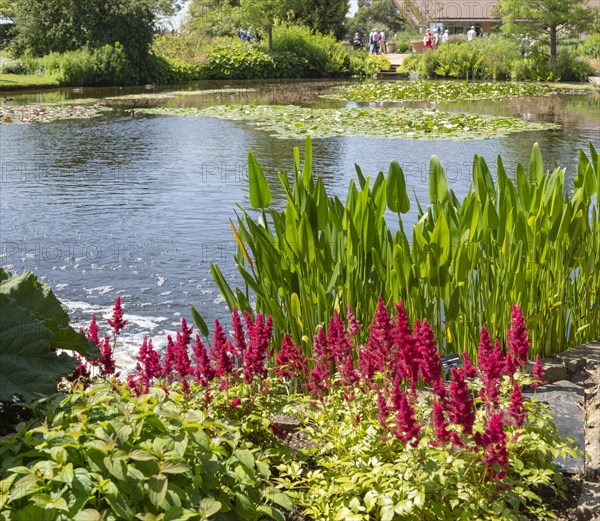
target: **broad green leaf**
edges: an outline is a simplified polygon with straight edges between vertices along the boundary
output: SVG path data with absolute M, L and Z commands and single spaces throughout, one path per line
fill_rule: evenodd
M 387 187 L 387 204 L 389 209 L 393 212 L 405 214 L 410 210 L 410 203 L 407 192 L 405 178 L 402 170 L 398 162 L 394 160 L 391 163 L 389 168 L 386 189 Z
M 253 208 L 258 209 L 265 209 L 271 204 L 271 192 L 263 172 L 252 153 L 249 153 L 248 158 L 249 189 L 250 203 Z
M 42 395 L 56 392 L 58 377 L 66 375 L 76 367 L 77 361 L 65 353 L 57 354 L 51 351 L 50 339 L 52 334 L 42 321 L 38 320 L 27 310 L 18 305 L 16 301 L 0 292 L 0 400 L 10 400 L 13 395 L 19 395 L 28 400 L 38 398 Z
M 204 337 L 208 337 L 209 331 L 206 323 L 203 318 L 198 312 L 193 305 L 190 305 L 190 311 L 195 324 Z
M 215 514 L 221 510 L 222 504 L 218 501 L 214 499 L 210 498 L 204 498 L 199 502 L 198 510 L 201 516 L 201 519 L 207 519 Z
M 161 508 L 161 504 L 162 504 L 166 497 L 168 485 L 168 480 L 166 476 L 161 474 L 159 474 L 151 477 L 148 483 L 148 497 L 155 508 Z

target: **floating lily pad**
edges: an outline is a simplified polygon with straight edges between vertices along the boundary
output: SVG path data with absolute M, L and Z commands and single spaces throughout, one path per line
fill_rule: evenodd
M 555 87 L 540 83 L 508 82 L 478 82 L 456 81 L 407 81 L 390 83 L 382 82 L 371 82 L 337 87 L 333 93 L 326 94 L 322 97 L 332 99 L 354 101 L 386 101 L 391 102 L 414 101 L 434 101 L 438 102 L 482 100 L 494 100 L 518 97 L 545 96 L 558 93 L 563 91 Z
M 212 117 L 223 119 L 249 122 L 279 138 L 298 138 L 310 134 L 316 138 L 357 135 L 393 139 L 479 139 L 503 135 L 513 132 L 559 128 L 555 125 L 527 122 L 517 118 L 487 116 L 475 114 L 451 113 L 434 110 L 426 110 L 403 108 L 387 108 L 383 109 L 369 108 L 316 109 L 294 106 L 262 105 L 216 105 L 203 108 L 185 108 L 181 109 L 165 108 L 141 109 L 146 114 Z
M 52 104 L 44 106 L 37 105 L 15 106 L 3 105 L 0 109 L 0 124 L 6 124 L 47 123 L 57 121 L 79 119 L 88 119 L 100 116 L 105 112 L 112 109 L 99 104 L 93 105 L 79 104 L 68 105 Z

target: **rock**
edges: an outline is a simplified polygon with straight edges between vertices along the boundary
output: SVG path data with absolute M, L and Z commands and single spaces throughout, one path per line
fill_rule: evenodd
M 584 403 L 584 392 L 583 388 L 566 380 L 538 387 L 535 391 L 530 389 L 525 391 L 524 396 L 533 397 L 549 405 L 550 411 L 554 418 L 559 433 L 564 437 L 572 438 L 582 452 L 585 446 L 584 435 L 584 416 L 582 407 Z M 576 457 L 556 458 L 555 463 L 558 469 L 562 472 L 570 474 L 582 474 L 584 470 L 584 457 L 580 454 Z
M 568 379 L 567 378 L 567 369 L 564 363 L 556 358 L 542 358 L 541 362 L 544 372 L 544 380 L 549 383 L 553 383 Z M 533 365 L 529 363 L 527 369 L 531 372 Z
M 563 361 L 566 367 L 569 374 L 578 374 L 586 365 L 586 359 L 573 356 L 563 356 Z
M 594 483 L 586 481 L 584 482 L 582 491 L 577 508 L 577 514 L 576 516 L 578 521 L 600 521 L 600 483 Z
M 586 467 L 585 478 L 590 481 L 600 481 L 600 367 L 597 368 L 595 380 L 596 384 L 594 388 L 590 390 L 591 396 L 587 395 L 586 408 L 586 419 L 585 428 L 586 444 L 585 448 L 586 452 Z
M 567 364 L 567 360 L 583 360 L 583 364 L 585 365 L 589 363 L 594 364 L 600 364 L 600 342 L 590 342 L 586 344 L 583 344 L 577 347 L 564 352 L 559 355 L 564 359 Z

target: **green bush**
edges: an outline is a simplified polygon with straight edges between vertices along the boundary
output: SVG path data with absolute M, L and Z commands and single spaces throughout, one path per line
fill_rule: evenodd
M 270 451 L 258 449 L 243 432 L 250 426 L 255 437 L 275 439 L 268 426 L 260 423 L 261 419 L 251 415 L 237 422 L 207 416 L 203 392 L 199 400 L 186 398 L 172 385 L 168 393 L 157 387 L 141 397 L 131 397 L 128 387 L 115 381 L 93 386 L 36 406 L 37 421 L 26 424 L 12 437 L 0 443 L 0 518 L 4 521 L 24 521 L 37 520 L 58 521 L 160 519 L 169 520 L 204 520 L 218 513 L 216 519 L 227 520 L 285 519 L 276 505 L 292 508 L 289 498 L 274 486 L 271 476 Z
M 260 46 L 250 45 L 244 45 L 241 43 L 230 45 L 213 47 L 207 51 L 208 57 L 208 62 L 204 68 L 206 77 L 213 79 L 259 79 L 273 77 L 274 67 L 274 61 L 270 54 Z
M 593 34 L 584 41 L 579 47 L 578 52 L 579 56 L 589 58 L 596 59 L 600 59 L 600 34 Z
M 170 57 L 151 55 L 148 59 L 148 65 L 146 70 L 147 78 L 145 81 L 161 85 L 171 85 L 191 81 L 205 79 L 207 74 L 204 65 L 195 60 L 186 60 Z
M 371 76 L 381 71 L 389 70 L 391 65 L 389 59 L 384 55 L 375 55 L 359 51 L 349 50 L 347 54 L 348 66 L 349 72 L 354 76 Z
M 132 67 L 122 46 L 118 42 L 113 45 L 105 45 L 96 49 L 82 48 L 75 51 L 70 51 L 62 53 L 51 53 L 42 58 L 41 62 L 45 73 L 53 76 L 60 82 L 67 85 L 115 85 L 134 84 L 143 79 L 142 75 Z
M 320 33 L 313 33 L 308 27 L 294 25 L 292 26 L 284 26 L 276 28 L 273 35 L 273 50 L 293 54 L 305 60 L 306 65 L 302 75 L 306 77 L 314 77 L 336 75 L 345 72 L 345 51 L 342 45 L 338 43 L 334 37 L 321 35 Z
M 17 59 L 13 59 L 4 57 L 0 57 L 0 73 L 5 74 L 26 74 L 28 71 L 29 73 L 27 64 L 23 60 Z
M 574 49 L 570 51 L 565 48 L 561 48 L 558 53 L 556 63 L 552 66 L 549 54 L 545 52 L 541 49 L 528 58 L 516 58 L 511 65 L 511 76 L 513 80 L 552 81 L 586 81 L 589 76 L 594 73 L 593 67 L 589 64 L 576 58 Z
M 471 42 L 459 42 L 446 45 L 440 45 L 437 50 L 422 54 L 418 70 L 423 77 L 432 78 L 490 79 L 496 80 L 509 78 L 511 73 L 511 63 L 518 55 L 518 47 L 516 41 L 500 37 L 492 36 L 488 38 L 479 38 Z

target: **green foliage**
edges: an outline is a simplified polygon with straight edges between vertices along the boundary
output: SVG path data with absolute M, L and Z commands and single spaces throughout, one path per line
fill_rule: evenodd
M 369 101 L 401 102 L 412 101 L 429 101 L 434 100 L 438 102 L 485 100 L 497 100 L 505 98 L 554 95 L 559 91 L 544 84 L 508 82 L 476 82 L 454 81 L 426 81 L 419 80 L 408 82 L 367 82 L 337 87 L 333 93 L 323 96 L 329 99 L 356 101 L 364 102 Z
M 308 134 L 319 138 L 360 135 L 395 139 L 478 139 L 527 130 L 538 130 L 558 127 L 551 124 L 527 122 L 521 119 L 470 114 L 461 114 L 432 110 L 409 109 L 404 107 L 380 109 L 376 108 L 365 108 L 317 109 L 297 106 L 265 105 L 248 106 L 239 105 L 212 105 L 201 109 L 191 108 L 152 108 L 143 110 L 147 114 L 206 116 L 232 120 L 258 123 L 261 129 L 278 137 L 298 139 Z
M 492 337 L 505 338 L 511 302 L 519 305 L 527 318 L 534 353 L 549 355 L 597 337 L 600 332 L 600 271 L 595 268 L 600 254 L 600 214 L 595 196 L 600 185 L 600 163 L 595 149 L 590 145 L 590 158 L 581 152 L 573 196 L 566 196 L 565 170 L 557 166 L 553 172 L 546 172 L 538 146 L 533 146 L 529 174 L 518 164 L 515 178 L 509 178 L 498 156 L 496 183 L 482 157 L 473 157 L 473 187 L 461 202 L 449 188 L 441 164 L 435 156 L 431 160 L 429 180 L 429 207 L 417 202 L 418 218 L 411 237 L 405 233 L 401 213 L 397 214 L 399 230 L 393 234 L 386 222 L 386 184 L 390 181 L 380 172 L 373 180 L 365 177 L 357 166 L 359 186 L 352 180 L 345 203 L 327 195 L 322 180 L 313 178 L 310 140 L 307 144 L 304 166 L 301 171 L 299 153 L 295 151 L 295 170 L 291 181 L 285 173 L 278 174 L 286 196 L 285 209 L 267 208 L 265 225 L 258 225 L 248 211 L 238 218 L 237 231 L 253 263 L 249 265 L 240 251 L 235 260 L 247 287 L 232 292 L 217 266 L 212 266 L 213 275 L 230 308 L 249 309 L 250 290 L 256 300 L 256 310 L 273 316 L 276 331 L 289 331 L 295 341 L 302 342 L 305 353 L 312 352 L 312 338 L 319 325 L 327 324 L 332 309 L 344 310 L 349 302 L 363 323 L 373 315 L 378 294 L 388 303 L 402 300 L 411 314 L 427 319 L 444 343 L 443 352 L 473 352 L 482 325 L 490 325 Z
M 393 0 L 368 0 L 364 1 L 359 1 L 359 7 L 357 11 L 348 23 L 348 33 L 353 34 L 356 32 L 366 37 L 373 28 L 377 28 L 379 31 L 384 30 L 387 38 L 392 37 L 393 33 L 400 31 L 404 28 L 404 20 Z
M 202 392 L 200 399 L 185 397 L 172 386 L 168 394 L 157 386 L 141 397 L 131 397 L 127 387 L 114 382 L 94 385 L 85 390 L 77 389 L 67 397 L 39 403 L 36 408 L 36 422 L 25 423 L 14 436 L 0 442 L 0 519 L 7 521 L 42 519 L 50 521 L 162 519 L 167 520 L 236 520 L 285 519 L 279 507 L 292 508 L 288 497 L 275 487 L 272 480 L 270 458 L 275 451 L 268 449 L 274 438 L 260 417 L 249 415 L 244 421 L 227 419 L 208 413 Z M 262 450 L 250 440 L 260 439 L 267 448 Z
M 18 33 L 13 44 L 19 54 L 27 51 L 37 56 L 41 56 L 54 52 L 74 51 L 86 46 L 93 48 L 120 43 L 134 67 L 142 67 L 153 37 L 154 25 L 159 7 L 159 0 L 75 0 L 71 2 L 65 2 L 61 0 L 23 0 L 18 3 L 18 8 L 15 14 L 15 22 Z
M 547 81 L 583 81 L 587 82 L 589 76 L 594 73 L 593 67 L 589 64 L 576 58 L 574 50 L 560 49 L 557 56 L 556 63 L 552 63 L 549 55 L 545 53 L 534 53 L 531 57 L 524 59 L 515 59 L 512 64 L 511 75 L 513 79 L 518 80 Z
M 507 33 L 517 34 L 524 32 L 522 20 L 526 20 L 531 34 L 544 35 L 549 42 L 549 54 L 552 64 L 556 59 L 558 42 L 560 38 L 565 36 L 572 32 L 584 29 L 589 29 L 593 19 L 598 17 L 598 8 L 588 8 L 586 0 L 499 0 L 498 10 L 503 22 L 502 30 Z
M 348 68 L 352 76 L 371 77 L 378 72 L 390 70 L 391 65 L 389 60 L 385 54 L 377 55 L 364 52 L 351 49 L 347 51 Z
M 305 514 L 312 519 L 350 520 L 354 521 L 427 519 L 440 521 L 481 519 L 501 521 L 507 520 L 546 519 L 553 518 L 547 503 L 538 495 L 541 488 L 562 495 L 562 480 L 552 461 L 552 456 L 574 454 L 572 446 L 561 440 L 546 405 L 534 400 L 527 403 L 528 419 L 521 429 L 507 428 L 509 459 L 508 475 L 500 481 L 486 479 L 487 470 L 482 463 L 482 449 L 471 444 L 459 449 L 436 443 L 430 421 L 432 414 L 430 399 L 425 392 L 414 402 L 416 419 L 424 422 L 420 443 L 415 447 L 398 441 L 391 432 L 382 436 L 382 429 L 373 411 L 378 410 L 377 393 L 368 393 L 351 403 L 344 400 L 343 389 L 331 390 L 327 400 L 318 404 L 307 405 L 302 409 L 306 413 L 300 418 L 314 448 L 305 450 L 314 466 L 308 468 L 300 462 L 291 462 L 279 465 L 280 476 L 277 480 L 287 489 L 294 502 L 302 506 Z M 474 432 L 483 432 L 486 421 L 484 410 L 477 397 L 478 410 Z M 506 379 L 502 384 L 501 403 L 507 407 L 512 386 Z M 480 385 L 476 379 L 473 390 Z
M 48 285 L 40 283 L 32 272 L 25 271 L 19 276 L 11 274 L 0 268 L 0 308 L 3 312 L 0 316 L 0 400 L 9 400 L 14 396 L 20 396 L 26 400 L 31 400 L 45 394 L 56 392 L 57 378 L 65 376 L 73 370 L 77 364 L 76 359 L 64 352 L 58 354 L 50 349 L 70 350 L 86 356 L 95 356 L 99 354 L 95 346 L 87 341 L 84 335 L 75 331 L 69 325 L 69 318 L 65 308 L 54 295 Z
M 199 36 L 206 38 L 212 38 L 220 36 L 232 36 L 236 34 L 240 27 L 247 23 L 242 14 L 239 0 L 192 0 L 188 8 L 188 13 L 184 25 L 185 30 Z
M 332 33 L 338 38 L 342 38 L 344 34 L 345 19 L 349 9 L 349 0 L 306 0 L 303 6 L 298 13 L 297 20 L 301 23 L 310 27 L 313 31 L 328 34 Z
M 600 59 L 600 34 L 591 34 L 579 47 L 578 52 L 579 56 L 589 58 L 596 59 Z
M 437 50 L 428 52 L 422 54 L 419 66 L 419 72 L 423 77 L 432 78 L 440 77 L 445 78 L 484 79 L 498 80 L 510 78 L 512 61 L 519 56 L 517 41 L 495 36 L 485 38 L 479 38 L 471 42 L 458 43 L 439 46 Z
M 25 74 L 29 72 L 27 64 L 23 60 L 17 59 L 13 59 L 5 57 L 0 57 L 0 74 Z
M 273 50 L 291 55 L 295 55 L 297 60 L 305 64 L 300 76 L 307 77 L 335 75 L 339 75 L 345 71 L 345 49 L 331 36 L 325 36 L 319 33 L 315 33 L 306 27 L 294 25 L 290 26 L 283 26 L 275 28 L 273 36 Z
M 56 78 L 61 84 L 70 85 L 122 85 L 138 83 L 140 78 L 137 73 L 132 67 L 127 55 L 122 45 L 118 42 L 113 45 L 106 45 L 94 49 L 86 48 L 60 53 L 50 53 L 41 60 L 44 72 Z
M 241 7 L 245 18 L 253 27 L 267 31 L 269 36 L 269 49 L 271 49 L 272 31 L 277 22 L 294 20 L 295 15 L 305 4 L 306 0 L 241 0 Z

